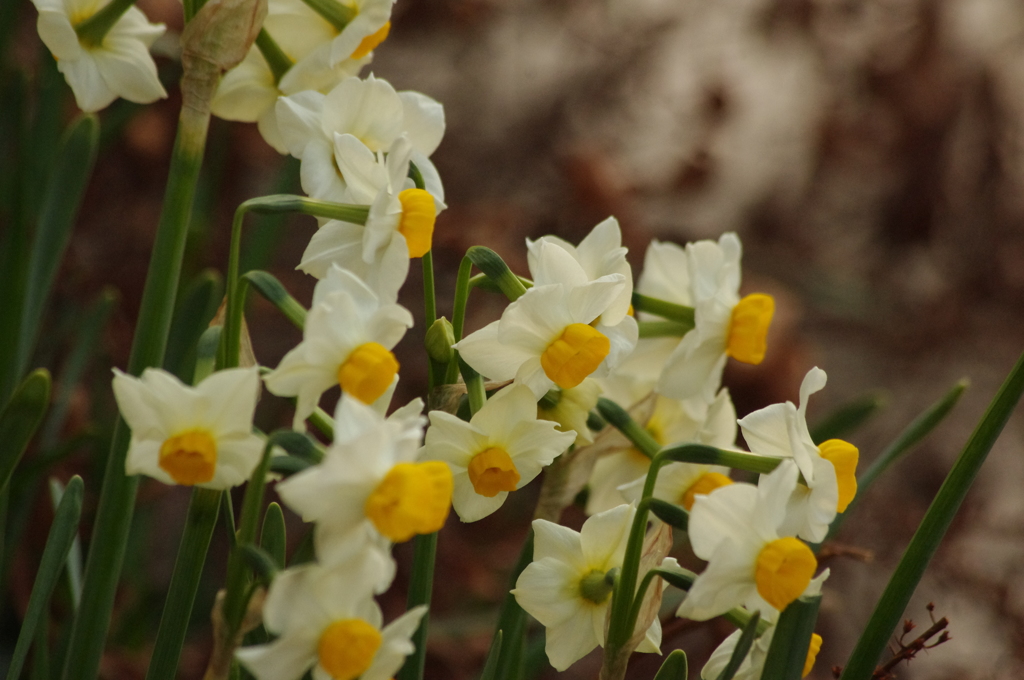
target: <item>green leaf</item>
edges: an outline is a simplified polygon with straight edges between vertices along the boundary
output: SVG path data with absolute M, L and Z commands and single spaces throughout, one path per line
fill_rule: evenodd
M 112 312 L 119 299 L 117 291 L 112 288 L 105 288 L 77 325 L 74 345 L 64 364 L 61 374 L 54 387 L 53 404 L 42 431 L 40 446 L 50 457 L 52 449 L 57 446 L 70 406 L 72 397 L 85 372 L 98 350 L 104 330 Z
M 81 598 L 82 561 L 81 538 L 76 534 L 66 560 L 66 570 L 73 607 L 77 609 Z M 65 492 L 65 488 L 57 478 L 49 478 L 49 486 L 52 502 L 56 513 Z
M 650 509 L 654 515 L 666 523 L 674 527 L 685 531 L 688 526 L 688 512 L 683 508 L 674 504 L 654 498 L 649 501 Z
M 166 354 L 163 364 L 164 368 L 174 374 L 181 380 L 187 383 L 192 379 L 193 371 L 189 357 L 194 354 L 196 346 L 215 314 L 223 296 L 223 281 L 219 273 L 214 270 L 204 270 L 194 277 L 185 290 L 175 312 L 168 338 Z
M 437 532 L 431 534 L 417 535 L 414 540 L 414 551 L 412 571 L 407 599 L 407 611 L 419 605 L 431 605 L 437 543 Z M 424 671 L 429 618 L 429 608 L 411 639 L 415 649 L 407 658 L 396 676 L 397 680 L 422 680 Z
M 84 485 L 80 477 L 74 475 L 69 482 L 57 510 L 51 527 L 32 589 L 26 612 L 7 674 L 8 680 L 17 680 L 21 673 L 25 659 L 41 620 L 47 613 L 49 602 L 77 533 L 81 513 Z
M 99 122 L 95 115 L 83 114 L 69 126 L 63 137 L 55 165 L 46 185 L 46 191 L 33 242 L 21 322 L 16 375 L 20 375 L 27 365 L 37 338 L 45 304 L 71 236 L 71 231 L 79 210 L 83 196 L 94 166 L 99 139 Z
M 823 420 L 815 425 L 810 431 L 811 437 L 816 445 L 830 439 L 843 437 L 855 431 L 887 404 L 888 399 L 885 393 L 879 392 L 873 392 L 859 397 L 841 406 Z
M 301 330 L 304 326 L 307 311 L 285 288 L 276 277 L 265 271 L 256 270 L 245 273 L 242 278 L 246 280 L 266 299 L 272 304 L 292 323 Z
M 51 381 L 49 372 L 44 369 L 36 369 L 24 379 L 0 414 L 0 492 L 6 488 L 11 477 L 33 435 L 40 424 L 49 404 Z
M 502 640 L 503 634 L 501 630 L 498 630 L 493 637 L 491 645 L 479 680 L 496 680 L 496 676 L 502 645 Z
M 968 491 L 974 479 L 1024 391 L 1024 354 L 1017 362 L 986 411 L 941 487 L 907 548 L 876 607 L 842 675 L 843 680 L 865 680 L 871 676 L 891 634 L 896 628 L 917 585 Z
M 277 568 L 284 569 L 286 565 L 286 551 L 287 545 L 285 520 L 281 506 L 276 502 L 271 502 L 266 509 L 260 539 L 260 547 L 272 557 Z
M 781 614 L 765 662 L 761 680 L 800 680 L 806 661 L 821 599 L 819 596 L 803 597 L 790 604 Z
M 755 612 L 744 627 L 726 666 L 719 675 L 717 680 L 732 680 L 738 670 L 747 656 L 757 636 L 758 625 L 760 621 L 760 612 Z
M 514 589 L 520 575 L 533 560 L 534 554 L 534 533 L 531 527 L 526 537 L 519 556 L 509 577 L 506 593 L 501 605 L 496 630 L 502 632 L 502 645 L 498 657 L 498 668 L 494 680 L 508 680 L 515 677 L 522 662 L 521 658 L 527 626 L 527 616 L 511 592 Z
M 666 658 L 653 680 L 687 680 L 688 674 L 688 667 L 686 654 L 683 650 L 677 649 L 671 652 Z
M 208 550 L 217 521 L 223 491 L 195 487 L 192 493 L 184 530 L 180 542 L 174 569 L 162 612 L 158 631 L 146 678 L 150 680 L 174 680 L 202 574 Z
M 845 520 L 860 502 L 866 492 L 886 469 L 908 452 L 935 428 L 945 418 L 958 402 L 963 393 L 969 385 L 969 381 L 965 378 L 957 382 L 950 391 L 911 422 L 900 434 L 872 463 L 857 479 L 857 494 L 844 512 L 838 515 L 830 527 L 826 540 L 835 536 Z

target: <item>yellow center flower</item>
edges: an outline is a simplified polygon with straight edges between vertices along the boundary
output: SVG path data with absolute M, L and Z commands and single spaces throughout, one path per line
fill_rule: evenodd
M 801 677 L 806 677 L 810 672 L 812 670 L 821 647 L 823 640 L 821 636 L 815 633 L 812 633 L 810 642 Z
M 687 511 L 691 510 L 697 495 L 706 495 L 711 493 L 714 489 L 734 483 L 731 479 L 723 474 L 715 472 L 709 472 L 702 475 L 692 484 L 686 489 L 681 498 L 680 503 Z
M 171 476 L 176 483 L 184 485 L 194 485 L 211 481 L 214 475 L 217 458 L 217 445 L 212 435 L 205 430 L 195 429 L 180 433 L 165 440 L 160 448 L 158 465 Z
M 499 447 L 490 447 L 476 454 L 471 460 L 468 467 L 469 478 L 477 494 L 487 497 L 493 497 L 502 491 L 514 491 L 520 479 L 520 475 L 509 454 L 503 449 Z
M 363 674 L 370 666 L 382 642 L 381 633 L 372 625 L 361 619 L 343 619 L 332 622 L 322 633 L 318 645 L 319 664 L 336 680 L 353 680 Z
M 398 463 L 391 469 L 366 500 L 363 510 L 379 532 L 394 542 L 403 542 L 418 534 L 428 534 L 438 531 L 444 524 L 450 510 L 453 482 L 449 467 L 439 460 L 420 463 Z
M 586 324 L 575 323 L 566 327 L 560 336 L 548 346 L 541 356 L 541 363 L 546 375 L 562 389 L 569 389 L 577 386 L 597 369 L 610 351 L 610 340 L 596 329 Z
M 753 294 L 742 298 L 733 310 L 728 335 L 726 354 L 742 362 L 756 365 L 763 361 L 767 347 L 766 338 L 774 312 L 774 301 L 771 296 L 764 294 Z
M 436 208 L 434 200 L 430 193 L 424 190 L 416 188 L 409 188 L 400 192 L 398 198 L 402 205 L 402 215 L 398 230 L 405 238 L 410 258 L 422 257 L 431 250 L 433 233 L 436 219 Z
M 844 512 L 856 495 L 857 489 L 856 469 L 859 458 L 859 449 L 844 440 L 830 439 L 818 446 L 821 456 L 832 463 L 835 469 L 839 492 L 837 507 L 837 512 Z
M 342 390 L 366 404 L 372 404 L 388 389 L 399 369 L 399 365 L 393 353 L 377 343 L 371 342 L 361 345 L 353 350 L 345 361 L 338 369 L 337 378 Z
M 781 611 L 802 594 L 810 582 L 817 567 L 817 561 L 809 547 L 798 539 L 793 537 L 784 537 L 768 543 L 759 553 L 755 569 L 755 580 L 758 592 L 770 605 Z
M 357 60 L 369 54 L 387 38 L 390 30 L 391 24 L 389 20 L 378 30 L 372 34 L 363 38 L 356 50 L 351 54 L 351 59 Z

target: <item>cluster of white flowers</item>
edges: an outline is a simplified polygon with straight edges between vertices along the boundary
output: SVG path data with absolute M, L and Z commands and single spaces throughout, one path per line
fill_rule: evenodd
M 323 220 L 297 267 L 318 279 L 301 341 L 263 378 L 270 393 L 296 399 L 293 428 L 302 431 L 326 390 L 340 386 L 332 440 L 322 460 L 276 485 L 282 500 L 314 528 L 315 563 L 285 569 L 271 585 L 262 616 L 275 641 L 238 651 L 238 658 L 259 680 L 293 680 L 312 668 L 315 678 L 391 678 L 408 654 L 425 607 L 415 607 L 385 628 L 374 597 L 389 588 L 396 570 L 390 545 L 441 530 L 452 506 L 464 523 L 487 517 L 567 451 L 575 452 L 570 464 L 589 464 L 588 519 L 580 532 L 538 518 L 533 559 L 512 591 L 522 608 L 546 626 L 548 658 L 561 671 L 607 641 L 612 600 L 651 463 L 651 451 L 607 428 L 591 431 L 591 416 L 600 395 L 625 407 L 658 447 L 692 443 L 734 451 L 738 424 L 752 454 L 780 461 L 755 484 L 734 482 L 722 465 L 671 463 L 657 471 L 652 497 L 688 512 L 688 540 L 695 554 L 708 562 L 679 607 L 678 615 L 701 621 L 743 606 L 771 624 L 798 597 L 819 592 L 824 578 L 808 542 L 820 542 L 856 493 L 857 449 L 845 441 L 812 442 L 805 416 L 809 396 L 825 386 L 825 373 L 814 367 L 801 385 L 799 404 L 775 404 L 738 420 L 721 375 L 728 357 L 755 365 L 763 360 L 775 302 L 765 294 L 740 295 L 741 245 L 735 233 L 685 246 L 653 242 L 636 285 L 616 219 L 604 220 L 577 246 L 552 236 L 526 242 L 530 279 L 497 320 L 453 343 L 451 348 L 479 376 L 503 383 L 464 417 L 414 401 L 386 416 L 400 375 L 393 349 L 413 324 L 413 315 L 396 301 L 413 259 L 429 256 L 436 217 L 445 208 L 442 182 L 430 159 L 446 128 L 441 104 L 417 92 L 398 92 L 385 80 L 357 75 L 390 28 L 391 0 L 271 0 L 265 25 L 245 60 L 223 79 L 212 109 L 224 118 L 256 122 L 268 144 L 301 160 L 302 189 L 312 198 L 348 206 L 361 221 Z M 259 389 L 259 369 L 254 367 L 218 371 L 192 388 L 153 368 L 138 379 L 116 372 L 114 394 L 133 435 L 126 470 L 170 483 L 226 489 L 248 479 L 266 445 L 251 426 Z M 99 108 L 117 94 L 142 102 L 162 94 L 145 47 L 158 32 L 134 8 L 120 18 L 99 46 L 81 44 L 74 28 L 90 18 L 69 0 L 59 6 L 38 1 L 40 30 L 85 109 Z M 658 652 L 662 630 L 656 616 L 639 630 L 637 651 Z M 741 672 L 755 678 L 773 632 L 770 627 L 759 640 Z M 704 670 L 713 678 L 737 641 L 730 637 Z M 578 456 L 584 446 L 595 446 L 595 457 Z M 679 569 L 674 560 L 664 558 L 661 569 Z

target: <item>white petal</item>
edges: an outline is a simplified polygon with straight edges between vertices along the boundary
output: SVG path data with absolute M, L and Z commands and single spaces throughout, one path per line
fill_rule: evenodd
M 403 106 L 403 130 L 418 151 L 426 156 L 431 156 L 441 142 L 445 129 L 445 119 L 443 106 L 435 100 L 418 92 L 404 91 L 398 94 Z

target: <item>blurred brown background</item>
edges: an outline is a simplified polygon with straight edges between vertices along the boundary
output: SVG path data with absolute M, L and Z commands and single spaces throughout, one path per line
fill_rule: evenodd
M 371 71 L 402 89 L 417 89 L 444 103 L 449 131 L 434 158 L 446 185 L 448 206 L 434 238 L 440 312 L 450 314 L 455 268 L 468 245 L 487 244 L 525 273 L 523 239 L 553 232 L 575 242 L 607 214 L 620 218 L 637 272 L 651 237 L 682 242 L 737 231 L 745 244 L 745 287 L 774 293 L 780 305 L 765 365 L 726 372 L 740 415 L 775 401 L 794 399 L 805 371 L 816 364 L 829 373 L 829 386 L 812 400 L 811 421 L 872 390 L 883 390 L 888 406 L 851 438 L 868 462 L 914 417 L 965 375 L 972 386 L 946 423 L 876 484 L 838 539 L 874 554 L 873 562 L 834 558 L 818 629 L 826 640 L 812 678 L 829 678 L 833 664 L 842 664 L 927 505 L 1024 343 L 1024 4 L 1017 0 L 507 0 L 399 0 L 391 38 L 377 52 Z M 901 678 L 1014 679 L 1024 677 L 1024 423 L 1018 413 L 1008 424 L 905 616 L 927 628 L 926 602 L 951 620 L 952 641 L 896 670 Z M 103 285 L 116 285 L 123 297 L 89 384 L 79 387 L 67 435 L 110 410 L 107 365 L 124 366 L 160 203 L 176 115 L 173 60 L 163 59 L 172 99 L 150 107 L 118 106 L 101 115 L 107 137 L 58 286 L 53 315 L 90 303 Z M 441 540 L 428 678 L 474 678 L 485 653 L 497 603 L 531 513 L 532 490 L 477 525 L 460 526 L 454 516 Z M 139 496 L 138 525 L 103 672 L 110 678 L 142 677 L 188 494 L 147 481 Z M 264 144 L 251 126 L 216 123 L 211 132 L 207 195 L 200 195 L 187 275 L 205 266 L 224 269 L 231 212 L 246 197 L 297 188 L 293 167 Z M 302 219 L 251 227 L 250 263 L 271 269 L 305 302 L 313 281 L 292 270 L 314 225 Z M 249 320 L 259 362 L 274 366 L 300 335 L 258 299 Z M 208 647 L 206 613 L 221 576 L 224 545 L 216 544 L 181 677 L 200 677 Z M 668 618 L 663 651 L 681 646 L 691 653 L 691 678 L 729 626 L 719 623 L 693 627 Z M 17 550 L 10 581 L 14 607 L 22 611 L 43 538 L 30 538 Z M 402 401 L 424 392 L 418 325 L 402 344 Z M 40 62 L 32 8 L 25 2 L 14 57 L 31 68 Z M 96 493 L 101 446 L 68 458 L 57 476 L 85 470 L 88 490 Z M 148 15 L 180 30 L 179 6 L 172 0 L 142 0 Z M 478 327 L 500 313 L 497 299 L 475 294 L 468 327 Z M 266 430 L 289 421 L 288 409 L 268 395 L 260 409 Z M 422 319 L 417 267 L 413 267 L 403 300 Z M 595 654 L 571 668 L 564 677 L 597 677 Z M 652 678 L 658 661 L 636 658 L 632 677 Z M 404 599 L 404 570 L 385 608 L 397 613 Z M 578 525 L 583 517 L 571 508 L 564 520 Z

